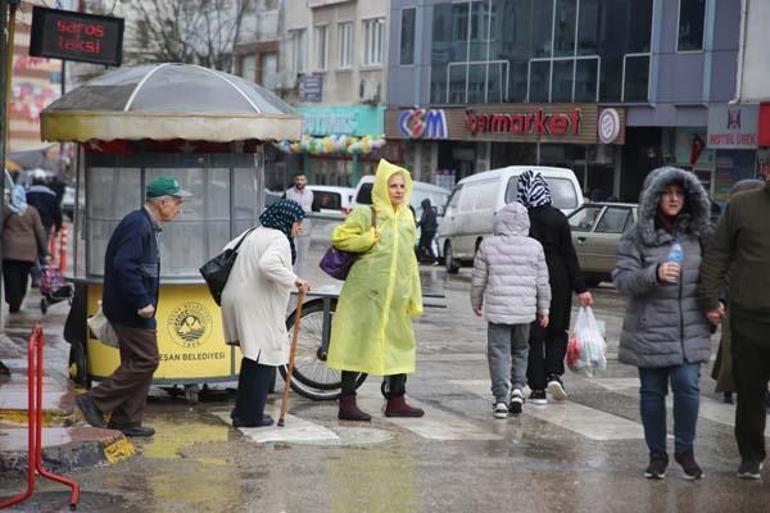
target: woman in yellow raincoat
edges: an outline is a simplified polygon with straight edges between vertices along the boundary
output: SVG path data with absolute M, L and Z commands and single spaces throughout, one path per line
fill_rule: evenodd
M 373 206 L 356 208 L 333 232 L 332 243 L 336 249 L 359 253 L 359 257 L 352 267 L 342 289 L 332 325 L 331 340 L 327 366 L 342 370 L 342 392 L 338 417 L 345 420 L 369 421 L 371 417 L 356 406 L 355 383 L 358 372 L 390 377 L 390 390 L 385 413 L 389 417 L 399 416 L 418 417 L 424 414 L 423 410 L 409 406 L 404 399 L 406 374 L 415 370 L 415 338 L 411 319 L 422 313 L 422 299 L 418 265 L 415 254 L 416 228 L 413 215 L 408 207 L 412 189 L 412 180 L 407 170 L 380 160 L 372 192 Z

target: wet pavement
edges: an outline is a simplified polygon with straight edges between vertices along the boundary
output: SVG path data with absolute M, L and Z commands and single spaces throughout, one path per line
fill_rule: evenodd
M 562 512 L 769 512 L 770 474 L 766 470 L 761 481 L 747 482 L 735 478 L 738 457 L 732 433 L 733 406 L 721 403 L 708 376 L 712 364 L 703 367 L 696 455 L 706 474 L 704 481 L 683 481 L 681 470 L 673 463 L 665 481 L 645 481 L 646 452 L 638 409 L 638 386 L 635 369 L 617 363 L 617 341 L 625 301 L 608 285 L 596 290 L 595 313 L 606 325 L 610 363 L 604 375 L 590 380 L 568 372 L 565 378 L 570 400 L 541 407 L 525 403 L 523 415 L 505 420 L 493 419 L 485 355 L 486 331 L 484 322 L 471 314 L 468 296 L 470 270 L 463 269 L 458 276 L 447 276 L 440 267 L 422 267 L 424 288 L 445 291 L 447 309 L 430 309 L 415 325 L 418 338 L 418 371 L 407 382 L 408 395 L 428 412 L 423 419 L 385 419 L 378 377 L 370 377 L 359 394 L 363 406 L 374 415 L 370 425 L 337 421 L 335 403 L 313 402 L 291 393 L 286 428 L 234 429 L 228 425 L 228 413 L 234 401 L 230 390 L 201 397 L 201 402 L 192 406 L 159 390 L 153 390 L 146 422 L 158 429 L 155 438 L 134 441 L 139 455 L 116 465 L 83 469 L 68 474 L 79 481 L 85 495 L 79 511 L 150 513 L 203 512 L 453 512 L 488 511 Z M 42 483 L 42 493 L 13 511 L 65 511 L 67 496 L 59 485 Z M 0 496 L 6 496 L 25 487 L 22 480 L 0 475 Z M 52 337 L 56 323 L 62 323 L 66 306 L 56 305 L 46 320 Z M 273 394 L 269 407 L 276 416 L 280 398 Z M 312 269 L 305 273 L 315 283 L 326 282 Z M 320 254 L 323 245 L 314 244 L 314 252 Z

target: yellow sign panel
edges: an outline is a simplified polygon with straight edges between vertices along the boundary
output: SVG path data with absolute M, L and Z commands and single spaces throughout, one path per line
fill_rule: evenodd
M 154 375 L 154 379 L 211 379 L 232 377 L 237 380 L 236 372 L 238 365 L 234 366 L 231 347 L 225 344 L 220 309 L 213 300 L 205 284 L 186 285 L 161 285 L 157 315 L 157 330 L 160 364 Z M 88 350 L 89 374 L 98 377 L 106 377 L 112 374 L 120 362 L 118 349 L 110 347 L 91 337 L 89 331 Z M 88 289 L 88 317 L 92 316 L 102 295 L 102 285 L 89 284 Z

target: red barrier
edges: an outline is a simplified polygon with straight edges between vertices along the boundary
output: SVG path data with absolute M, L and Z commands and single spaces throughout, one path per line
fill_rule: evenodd
M 69 486 L 72 490 L 70 498 L 70 509 L 76 509 L 80 492 L 79 485 L 74 481 L 48 471 L 42 466 L 42 428 L 43 424 L 42 389 L 43 367 L 43 331 L 39 324 L 34 328 L 29 340 L 28 350 L 28 468 L 27 491 L 0 503 L 1 509 L 17 504 L 29 498 L 34 493 L 37 475 Z

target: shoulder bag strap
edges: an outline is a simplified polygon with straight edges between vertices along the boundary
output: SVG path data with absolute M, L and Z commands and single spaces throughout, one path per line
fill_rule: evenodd
M 251 232 L 253 232 L 257 227 L 258 226 L 254 226 L 245 233 L 238 242 L 232 249 L 233 252 L 237 252 L 239 248 L 241 245 Z

